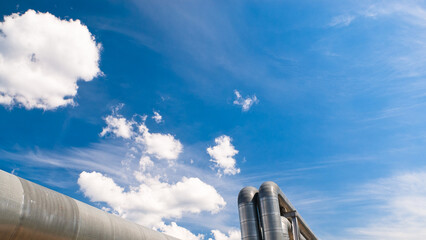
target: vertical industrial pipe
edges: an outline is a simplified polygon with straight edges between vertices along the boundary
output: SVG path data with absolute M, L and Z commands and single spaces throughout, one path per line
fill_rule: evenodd
M 280 191 L 278 186 L 272 182 L 264 182 L 259 189 L 259 195 L 260 209 L 261 220 L 263 228 L 263 234 L 264 240 L 290 240 L 288 229 L 283 229 L 281 218 L 280 207 L 278 195 Z
M 244 187 L 240 192 L 238 196 L 238 205 L 240 222 L 241 230 L 241 236 L 242 240 L 261 240 L 261 232 L 259 223 L 258 210 L 257 205 L 258 207 L 258 190 L 254 187 Z
M 258 190 L 253 187 L 246 187 L 241 190 L 239 195 L 238 200 L 242 238 L 243 240 L 247 239 L 276 240 L 317 240 L 317 238 L 278 186 L 273 182 L 264 182 Z

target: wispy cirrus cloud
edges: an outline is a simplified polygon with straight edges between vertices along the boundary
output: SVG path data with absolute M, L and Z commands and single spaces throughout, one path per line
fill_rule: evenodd
M 337 195 L 322 199 L 315 205 L 322 206 L 327 206 L 322 214 L 330 214 L 331 218 L 337 217 L 334 214 L 343 214 L 347 220 L 347 224 L 342 228 L 338 229 L 331 227 L 329 232 L 323 230 L 319 231 L 324 238 L 329 239 L 346 239 L 350 240 L 363 239 L 367 240 L 386 239 L 424 239 L 426 236 L 426 231 L 424 227 L 426 223 L 426 191 L 424 187 L 426 183 L 426 171 L 422 170 L 399 172 L 390 176 L 368 181 L 358 186 L 354 185 L 348 192 L 341 192 Z M 330 231 L 334 231 L 333 235 Z
M 360 51 L 354 52 L 346 50 L 342 54 L 342 48 L 336 47 L 344 41 L 345 36 L 340 34 L 329 37 L 332 44 L 325 52 L 337 52 L 340 59 L 356 56 L 356 60 L 350 60 L 350 65 L 356 66 L 357 71 L 367 71 L 372 73 L 371 77 L 366 75 L 358 80 L 365 87 L 355 92 L 353 84 L 347 92 L 353 95 L 362 95 L 377 99 L 376 103 L 385 102 L 380 108 L 366 113 L 367 117 L 362 120 L 375 121 L 383 121 L 390 120 L 399 122 L 393 125 L 401 127 L 401 123 L 414 122 L 418 119 L 423 119 L 425 97 L 424 93 L 426 86 L 424 79 L 426 73 L 424 66 L 426 59 L 426 36 L 425 32 L 426 6 L 422 1 L 361 1 L 349 7 L 344 12 L 332 18 L 330 25 L 339 26 L 345 26 L 350 30 L 362 29 L 362 35 L 368 38 L 367 40 L 354 36 L 355 42 L 361 44 Z
M 329 26 L 334 27 L 340 27 L 349 26 L 355 18 L 355 16 L 351 15 L 341 15 L 334 17 L 329 24 Z
M 358 226 L 347 229 L 352 239 L 422 239 L 426 238 L 426 231 L 424 227 L 426 224 L 426 171 L 414 171 L 412 172 L 399 173 L 390 177 L 379 179 L 363 186 L 357 194 L 360 198 L 368 201 L 369 203 L 364 211 L 369 217 L 364 218 L 365 220 Z
M 54 150 L 49 151 L 40 149 L 29 150 L 19 149 L 13 152 L 1 150 L 0 155 L 4 161 L 8 160 L 20 163 L 25 163 L 24 167 L 39 168 L 57 168 L 78 171 L 90 170 L 103 172 L 109 175 L 121 180 L 120 182 L 128 182 L 128 180 L 126 169 L 122 167 L 122 162 L 126 162 L 128 158 L 128 148 L 125 144 L 106 142 L 92 144 L 88 147 L 82 148 L 71 147 L 66 149 Z M 72 182 L 76 180 L 68 180 Z M 33 176 L 36 178 L 36 174 Z
M 360 18 L 364 18 L 377 19 L 388 16 L 391 17 L 395 17 L 395 21 L 404 21 L 411 24 L 422 26 L 426 26 L 424 22 L 426 18 L 426 12 L 425 7 L 420 1 L 411 0 L 407 1 L 374 1 L 362 2 L 352 7 L 351 13 L 343 14 L 333 17 L 328 26 L 336 27 L 343 26 L 349 26 L 355 19 Z

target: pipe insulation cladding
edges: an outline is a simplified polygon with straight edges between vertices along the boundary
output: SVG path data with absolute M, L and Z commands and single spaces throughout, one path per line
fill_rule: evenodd
M 241 224 L 242 240 L 262 240 L 259 226 L 259 219 L 257 209 L 258 190 L 253 187 L 246 187 L 242 190 L 241 190 L 238 196 L 238 203 L 240 223 Z
M 0 240 L 178 240 L 178 239 L 156 231 L 144 227 L 98 209 L 59 193 L 0 170 Z
M 316 240 L 317 238 L 278 186 L 273 182 L 265 182 L 260 187 L 258 191 L 255 187 L 245 187 L 240 191 L 238 199 L 238 205 L 240 218 L 241 234 L 242 240 Z

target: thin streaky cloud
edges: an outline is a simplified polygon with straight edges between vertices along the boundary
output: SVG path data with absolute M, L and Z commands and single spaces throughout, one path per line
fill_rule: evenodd
M 335 17 L 334 17 L 329 24 L 330 27 L 343 27 L 348 26 L 354 21 L 356 17 L 352 15 L 340 15 Z

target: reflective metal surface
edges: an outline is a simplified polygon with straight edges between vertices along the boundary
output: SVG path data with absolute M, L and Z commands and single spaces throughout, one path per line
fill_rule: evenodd
M 179 240 L 175 238 L 141 226 L 83 203 L 59 193 L 0 170 L 0 240 L 81 240 Z
M 281 218 L 279 201 L 278 196 L 278 187 L 275 183 L 271 182 L 264 182 L 259 189 L 259 200 L 260 204 L 261 220 L 264 231 L 263 235 L 265 240 L 290 240 L 289 235 L 287 229 L 283 229 L 281 222 Z
M 243 240 L 261 240 L 261 235 L 257 207 L 258 192 L 256 188 L 252 187 L 244 187 L 240 192 L 238 198 L 239 215 L 240 219 L 241 229 L 241 236 Z
M 281 219 L 281 225 L 284 232 L 284 239 L 290 239 L 290 234 L 289 234 L 292 230 L 292 225 L 290 221 L 286 218 L 284 217 L 280 217 Z M 293 231 L 293 235 L 294 237 L 294 233 Z
M 240 220 L 242 239 L 248 239 L 249 234 L 256 232 L 260 232 L 260 239 L 265 240 L 316 240 L 317 238 L 278 186 L 278 185 L 273 182 L 265 182 L 260 187 L 258 191 L 253 187 L 246 187 L 241 190 L 238 200 L 240 215 Z M 258 220 L 261 224 L 247 224 L 247 202 L 253 203 L 250 207 L 250 212 L 254 212 L 258 213 Z M 254 216 L 250 216 L 250 222 L 254 222 Z M 258 228 L 256 229 L 247 229 L 249 228 Z M 257 210 L 252 209 L 257 207 Z M 252 196 L 252 200 L 251 198 L 247 196 Z M 245 200 L 240 200 L 240 198 Z

